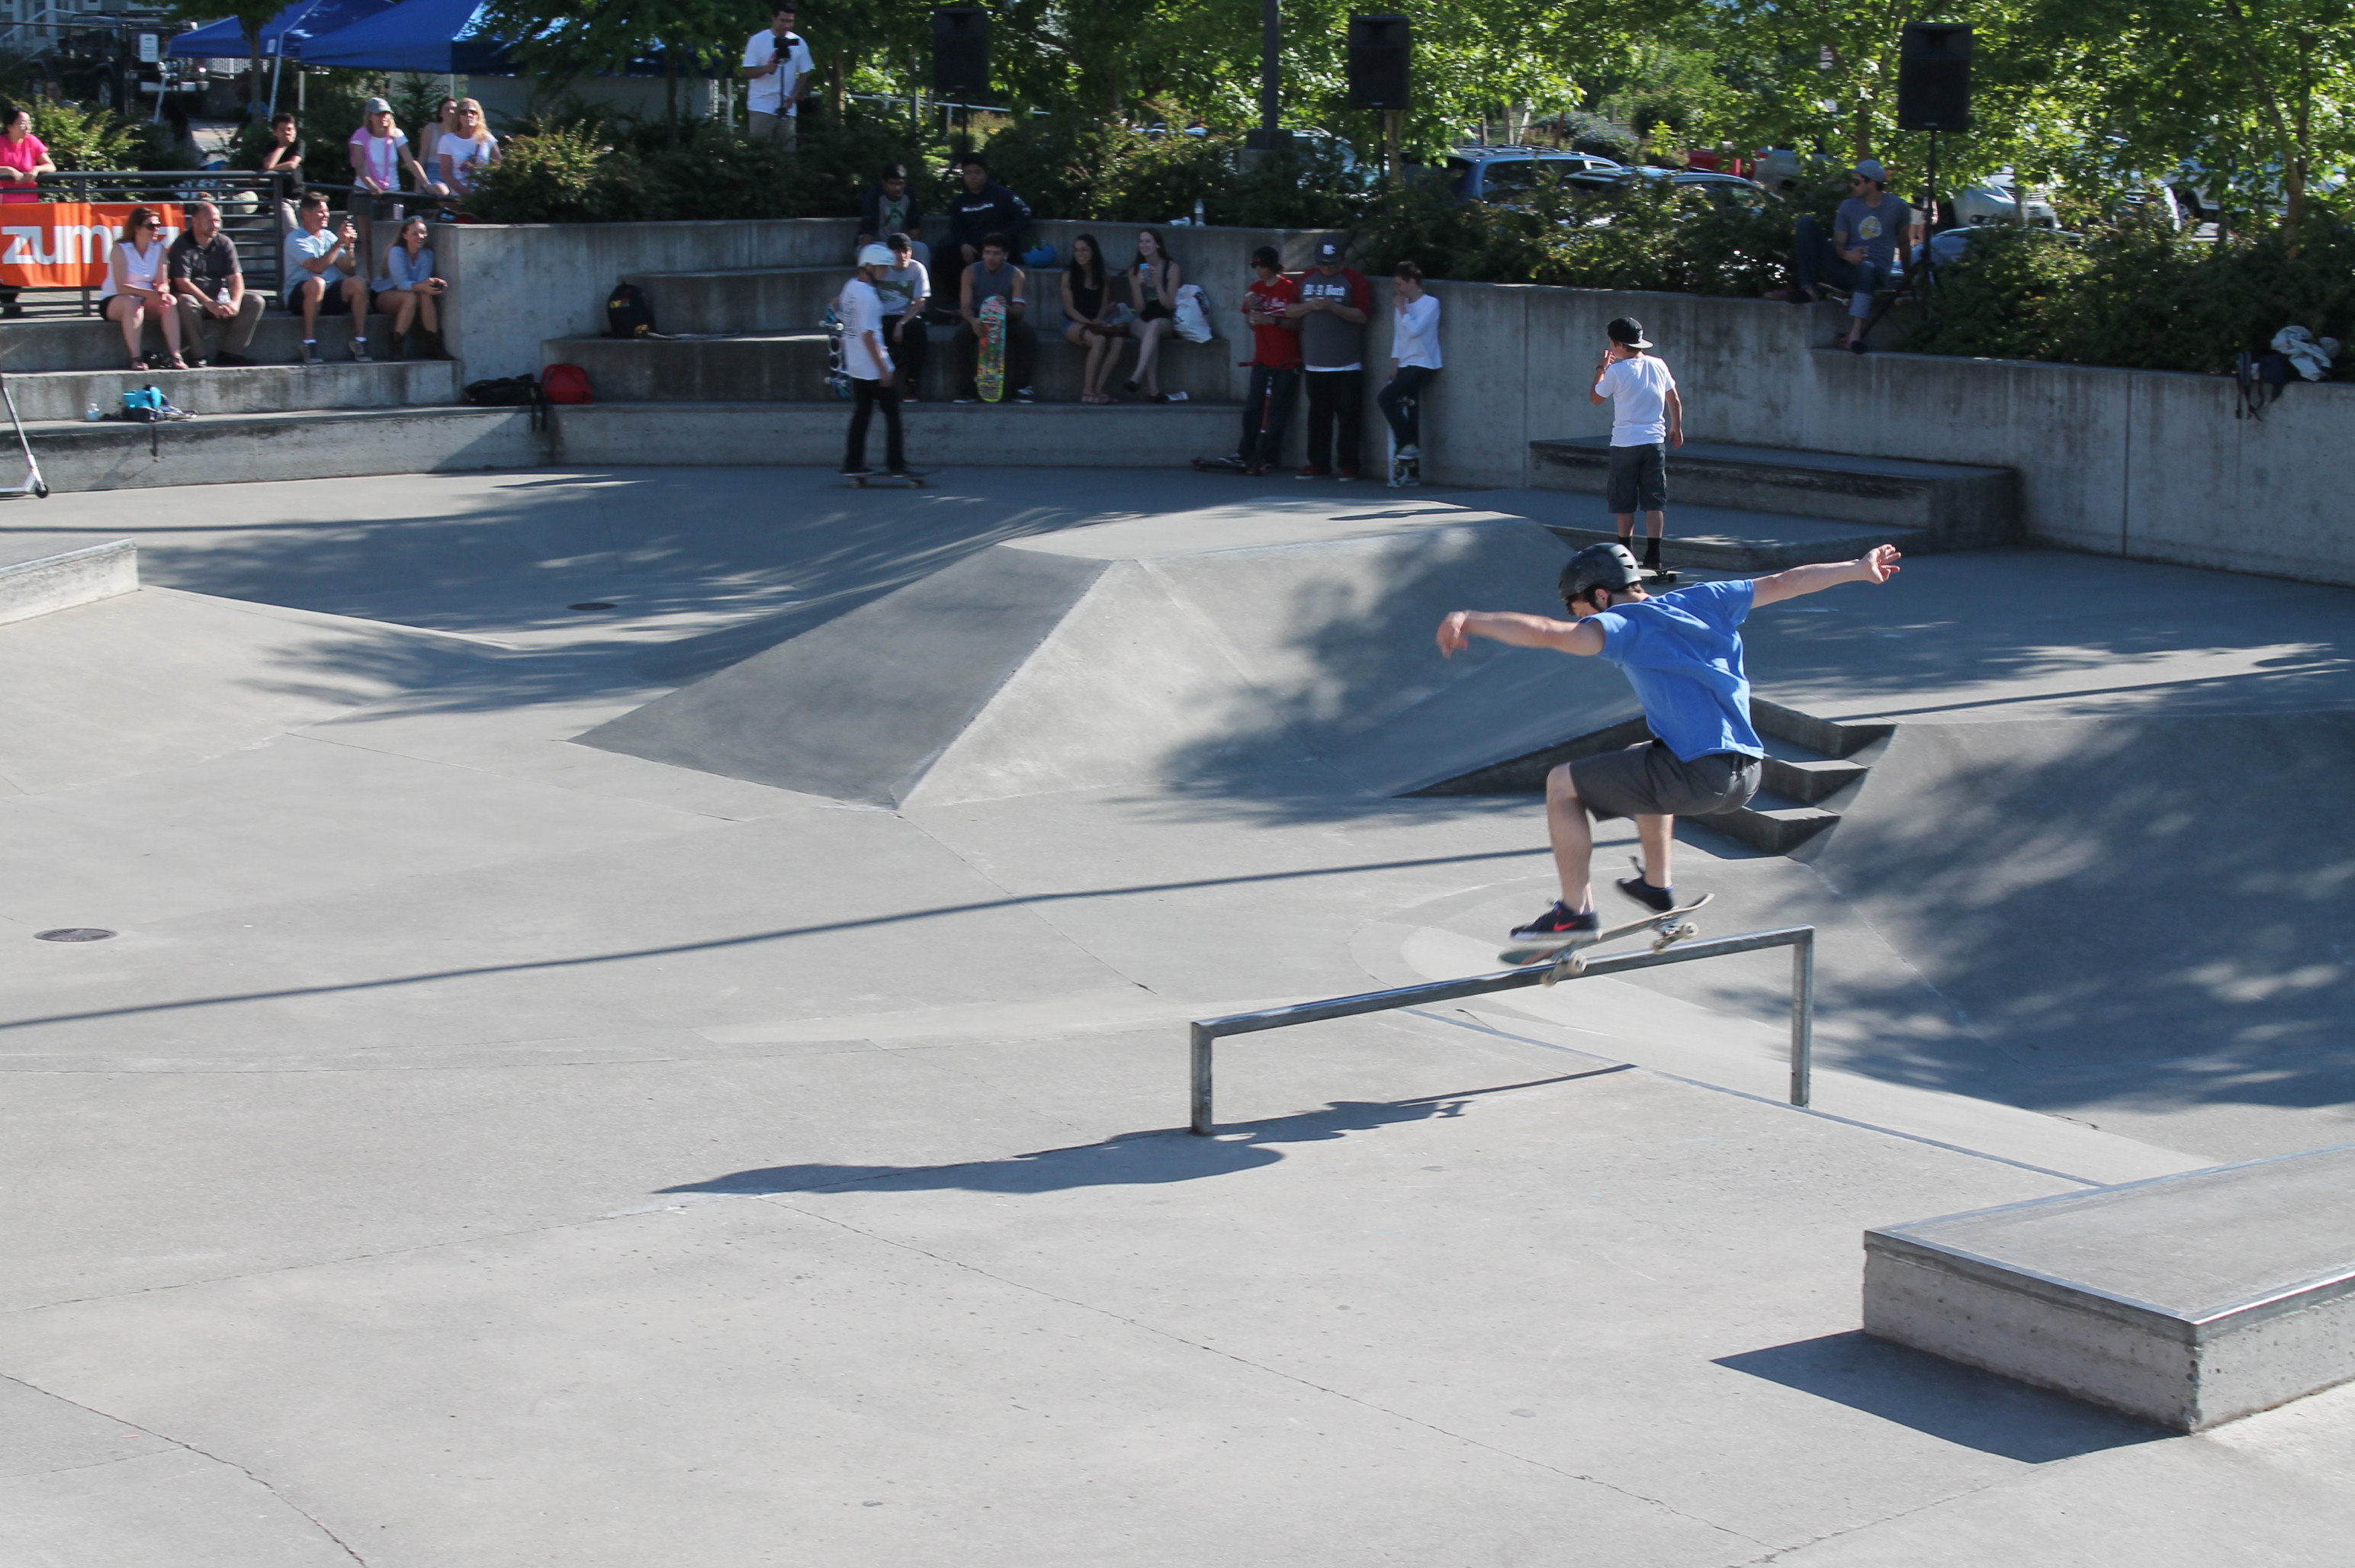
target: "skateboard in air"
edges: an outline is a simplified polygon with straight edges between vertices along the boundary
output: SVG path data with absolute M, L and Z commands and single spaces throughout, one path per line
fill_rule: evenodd
M 1653 949 L 1661 952 L 1675 942 L 1698 934 L 1697 927 L 1684 918 L 1711 901 L 1714 894 L 1704 894 L 1691 902 L 1668 911 L 1646 913 L 1644 917 L 1581 935 L 1572 941 L 1516 944 L 1499 952 L 1498 961 L 1515 967 L 1548 959 L 1555 960 L 1555 972 L 1547 981 L 1575 976 L 1583 971 L 1586 949 L 1649 929 L 1654 932 Z
M 829 303 L 819 325 L 827 336 L 828 352 L 826 385 L 835 397 L 847 400 L 852 397 L 851 379 L 847 373 L 844 324 L 837 303 Z
M 995 295 L 982 303 L 978 315 L 980 332 L 980 348 L 976 384 L 977 393 L 983 401 L 993 403 L 1001 401 L 1004 392 L 1004 368 L 1007 308 L 1005 295 Z
M 932 471 L 909 470 L 899 473 L 881 472 L 846 476 L 853 487 L 915 488 L 926 487 Z

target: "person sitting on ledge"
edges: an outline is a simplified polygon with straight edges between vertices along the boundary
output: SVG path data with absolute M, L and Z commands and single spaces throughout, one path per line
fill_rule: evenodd
M 917 262 L 930 269 L 931 248 L 915 236 L 921 232 L 922 213 L 920 202 L 903 165 L 888 165 L 863 197 L 860 226 L 856 243 L 858 251 L 877 242 L 891 246 L 894 233 L 909 238 L 909 249 Z
M 1851 195 L 1836 211 L 1832 236 L 1827 240 L 1816 217 L 1803 214 L 1796 223 L 1793 285 L 1768 295 L 1806 304 L 1823 297 L 1817 279 L 1850 291 L 1849 323 L 1836 340 L 1838 347 L 1849 347 L 1861 333 L 1875 294 L 1901 272 L 1898 257 L 1909 253 L 1921 238 L 1917 213 L 1908 204 L 1886 196 L 1886 170 L 1879 159 L 1861 159 L 1851 171 Z
M 172 241 L 166 251 L 166 271 L 186 345 L 199 364 L 205 363 L 208 328 L 218 328 L 219 347 L 209 356 L 211 365 L 240 368 L 253 363 L 246 355 L 264 308 L 261 295 L 248 292 L 234 244 L 221 232 L 218 208 L 210 201 L 201 201 L 186 208 L 187 229 Z
M 1025 321 L 1027 277 L 1023 271 L 1009 261 L 1010 238 L 994 231 L 982 238 L 978 261 L 964 268 L 960 286 L 959 325 L 956 342 L 959 383 L 955 401 L 964 404 L 979 400 L 977 379 L 982 306 L 992 296 L 1006 300 L 1003 357 L 1003 383 L 1013 388 L 1012 400 L 1028 404 L 1035 399 L 1029 378 L 1034 333 Z
M 435 273 L 435 255 L 429 243 L 430 232 L 426 218 L 414 214 L 404 220 L 394 243 L 386 251 L 371 287 L 376 311 L 391 316 L 390 357 L 396 361 L 408 357 L 443 359 L 448 357 L 440 337 L 439 302 L 450 285 Z M 413 346 L 409 336 L 413 324 L 420 333 Z
M 316 336 L 319 315 L 349 315 L 353 316 L 353 358 L 368 362 L 365 336 L 367 286 L 358 258 L 357 231 L 348 218 L 336 232 L 328 232 L 328 204 L 325 195 L 314 192 L 304 197 L 300 210 L 301 229 L 287 237 L 284 249 L 284 308 L 304 317 L 304 333 L 298 363 L 305 367 L 317 363 Z
M 1003 238 L 1010 256 L 1032 219 L 1030 208 L 1007 187 L 991 181 L 987 161 L 978 153 L 967 153 L 961 157 L 961 185 L 949 204 L 950 230 L 946 248 L 961 266 L 977 262 L 986 238 L 994 233 Z

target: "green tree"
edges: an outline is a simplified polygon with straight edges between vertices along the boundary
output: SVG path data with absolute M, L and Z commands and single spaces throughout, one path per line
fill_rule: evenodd
M 634 61 L 659 56 L 666 66 L 666 118 L 675 126 L 678 118 L 677 88 L 680 70 L 733 64 L 739 36 L 752 30 L 743 20 L 744 6 L 726 0 L 489 0 L 481 21 L 484 30 L 517 39 L 510 52 L 526 71 L 560 83 L 592 75 L 623 75 Z

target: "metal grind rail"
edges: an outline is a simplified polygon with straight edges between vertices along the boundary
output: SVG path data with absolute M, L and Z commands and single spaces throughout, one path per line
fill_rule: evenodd
M 1813 982 L 1816 929 L 1811 926 L 1797 926 L 1706 940 L 1673 943 L 1654 950 L 1602 955 L 1585 953 L 1483 976 L 1437 982 L 1191 1022 L 1191 1133 L 1207 1136 L 1213 1133 L 1213 1057 L 1215 1041 L 1221 1038 L 1477 996 L 1535 986 L 1616 974 L 1779 946 L 1792 947 L 1790 1104 L 1806 1107 L 1811 1100 Z

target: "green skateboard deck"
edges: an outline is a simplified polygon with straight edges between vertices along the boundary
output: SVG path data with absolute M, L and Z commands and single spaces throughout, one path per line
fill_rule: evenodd
M 984 301 L 978 314 L 981 338 L 977 380 L 978 393 L 982 400 L 992 403 L 1001 400 L 1004 393 L 1004 369 L 1007 325 L 1007 300 L 1000 294 Z

